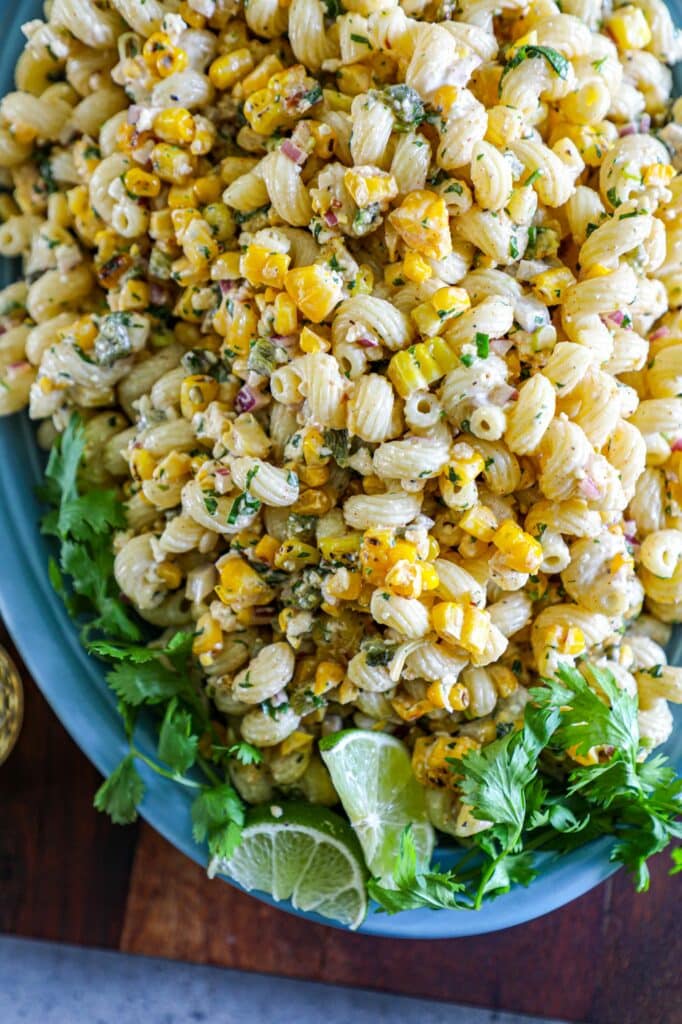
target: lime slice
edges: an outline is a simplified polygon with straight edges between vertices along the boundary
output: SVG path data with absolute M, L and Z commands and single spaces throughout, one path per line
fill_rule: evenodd
M 333 783 L 362 847 L 369 870 L 386 885 L 392 885 L 392 869 L 399 850 L 401 833 L 410 824 L 419 863 L 425 867 L 429 864 L 434 844 L 434 830 L 428 819 L 424 791 L 413 775 L 409 753 L 405 745 L 394 737 L 383 733 L 359 729 L 343 731 L 324 738 L 319 744 L 322 757 L 330 773 Z
M 276 805 L 259 807 L 249 813 L 240 843 L 230 860 L 213 859 L 209 867 L 209 875 L 224 874 L 235 880 L 247 891 L 258 890 L 268 893 L 277 901 L 290 899 L 294 908 L 334 919 L 354 930 L 363 920 L 367 911 L 366 870 L 358 842 L 351 828 L 340 816 L 322 807 L 295 802 L 286 802 Z

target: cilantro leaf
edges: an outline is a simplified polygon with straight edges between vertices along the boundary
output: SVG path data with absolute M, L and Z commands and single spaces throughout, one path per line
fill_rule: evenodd
M 168 704 L 160 729 L 157 753 L 159 758 L 175 771 L 180 774 L 184 774 L 195 763 L 198 747 L 199 737 L 192 732 L 192 714 L 187 710 L 179 706 L 177 698 L 173 698 Z
M 162 656 L 168 656 L 173 660 L 179 658 L 185 659 L 190 654 L 193 638 L 192 634 L 180 631 L 173 636 L 165 647 L 160 648 L 137 644 L 126 644 L 107 641 L 94 641 L 88 644 L 88 651 L 113 660 L 122 661 L 128 661 L 139 664 L 157 660 Z
M 134 765 L 134 758 L 133 754 L 128 754 L 113 771 L 96 792 L 94 799 L 95 808 L 108 814 L 114 824 L 129 824 L 137 818 L 137 808 L 142 799 L 144 792 L 144 785 Z
M 155 661 L 138 664 L 132 663 L 118 663 L 106 676 L 108 684 L 118 697 L 134 707 L 146 704 L 150 705 L 162 703 L 179 695 L 185 686 L 185 680 L 183 676 Z
M 244 765 L 256 765 L 262 763 L 263 759 L 263 754 L 261 750 L 245 741 L 240 741 L 227 749 L 228 754 Z
M 203 790 L 195 800 L 191 810 L 193 825 L 193 835 L 196 842 L 207 840 L 211 855 L 226 859 L 230 858 L 239 841 L 241 830 L 244 823 L 244 806 L 236 790 L 228 782 Z
M 411 826 L 407 826 L 401 835 L 399 852 L 393 870 L 394 889 L 382 885 L 381 880 L 374 878 L 368 882 L 368 893 L 384 912 L 391 914 L 404 910 L 426 907 L 433 910 L 444 909 L 463 909 L 469 905 L 462 895 L 464 887 L 456 880 L 454 872 L 442 872 L 437 868 L 427 871 L 421 871 L 418 866 L 415 846 L 411 830 Z
M 524 60 L 535 58 L 544 58 L 549 64 L 554 72 L 562 79 L 566 79 L 569 68 L 569 63 L 568 59 L 551 47 L 533 44 L 529 44 L 520 47 L 511 59 L 507 61 L 501 75 L 499 88 L 501 94 L 503 80 L 509 72 L 520 65 Z

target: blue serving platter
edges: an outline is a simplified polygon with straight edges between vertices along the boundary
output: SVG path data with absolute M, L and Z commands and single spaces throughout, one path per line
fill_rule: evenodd
M 47 572 L 49 548 L 38 527 L 41 511 L 34 491 L 42 479 L 44 460 L 35 443 L 35 428 L 24 413 L 0 420 L 0 612 L 35 681 L 73 739 L 102 773 L 108 775 L 128 750 L 113 695 L 104 681 L 102 664 L 86 655 L 79 642 L 77 632 L 49 582 Z M 528 889 L 517 888 L 477 912 L 413 910 L 392 917 L 371 911 L 359 930 L 366 934 L 417 939 L 451 938 L 481 934 L 517 925 L 550 912 L 587 892 L 615 871 L 608 858 L 609 842 L 603 839 L 557 861 L 543 863 L 540 875 Z M 206 866 L 205 851 L 192 840 L 189 809 L 191 800 L 185 789 L 154 774 L 141 763 L 138 767 L 147 787 L 140 813 L 165 838 L 194 861 Z M 23 22 L 41 16 L 42 5 L 34 0 L 4 0 L 5 28 L 0 45 L 0 96 L 13 89 L 13 68 L 25 41 L 19 29 Z M 676 708 L 678 731 L 665 749 L 682 771 L 682 717 Z M 142 723 L 135 738 L 141 751 L 153 757 L 156 744 L 150 728 Z M 257 899 L 327 926 L 330 922 L 313 913 L 301 913 L 260 893 L 253 894 Z M 671 663 L 682 664 L 682 629 L 677 628 L 669 652 Z M 0 261 L 0 287 L 12 282 L 14 270 L 9 261 Z M 671 5 L 679 22 L 682 11 L 680 0 Z M 682 68 L 678 65 L 675 91 L 680 92 Z

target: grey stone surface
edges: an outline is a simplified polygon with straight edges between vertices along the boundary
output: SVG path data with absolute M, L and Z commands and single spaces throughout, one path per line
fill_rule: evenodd
M 0 936 L 0 1023 L 5 1024 L 203 1024 L 390 1024 L 531 1024 L 561 1024 L 550 1021 L 409 998 L 228 970 Z

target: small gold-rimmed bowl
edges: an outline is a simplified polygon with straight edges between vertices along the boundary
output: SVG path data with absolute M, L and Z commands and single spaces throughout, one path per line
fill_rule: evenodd
M 23 716 L 23 688 L 21 678 L 16 666 L 5 649 L 0 645 L 0 765 L 6 760 L 14 746 L 20 732 Z

